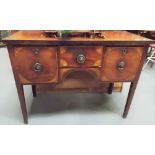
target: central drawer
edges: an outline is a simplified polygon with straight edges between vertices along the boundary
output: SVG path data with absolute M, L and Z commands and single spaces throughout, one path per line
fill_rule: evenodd
M 64 47 L 60 47 L 59 64 L 59 66 L 63 68 L 64 67 L 101 67 L 102 65 L 102 61 L 103 47 L 101 46 L 62 46 Z

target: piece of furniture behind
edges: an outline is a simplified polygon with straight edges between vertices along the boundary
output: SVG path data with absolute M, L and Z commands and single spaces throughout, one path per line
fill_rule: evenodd
M 151 68 L 152 68 L 154 63 L 155 63 L 155 44 L 150 44 L 150 45 L 147 55 L 147 60 L 143 68 L 143 70 L 146 68 L 149 63 L 151 64 Z
M 10 31 L 8 30 L 0 30 L 0 47 L 2 47 L 6 46 L 2 41 L 2 39 L 9 36 L 10 35 Z

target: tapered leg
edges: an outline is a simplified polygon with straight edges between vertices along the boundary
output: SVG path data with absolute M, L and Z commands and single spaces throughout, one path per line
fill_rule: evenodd
M 29 123 L 28 122 L 28 117 L 26 105 L 24 94 L 23 85 L 19 84 L 19 86 L 17 83 L 16 87 L 17 85 L 17 88 L 19 99 L 22 112 L 24 121 L 25 124 Z
M 16 63 L 15 60 L 14 55 L 14 51 L 12 47 L 10 45 L 8 48 L 10 60 L 11 61 L 12 69 L 13 71 L 16 84 L 17 92 L 18 92 L 19 100 L 21 108 L 24 121 L 25 124 L 29 123 L 28 122 L 28 115 L 26 105 L 24 93 L 23 86 L 24 85 L 20 84 L 20 80 L 18 75 L 17 74 L 15 67 L 14 67 Z
M 110 83 L 109 86 L 109 88 L 108 93 L 111 94 L 112 94 L 114 83 Z
M 123 118 L 126 118 L 128 114 L 129 109 L 133 98 L 134 94 L 137 84 L 137 82 L 131 82 L 130 89 L 128 95 L 127 101 L 125 107 L 123 115 Z
M 33 97 L 36 97 L 37 93 L 36 95 L 36 85 L 32 85 L 32 87 Z

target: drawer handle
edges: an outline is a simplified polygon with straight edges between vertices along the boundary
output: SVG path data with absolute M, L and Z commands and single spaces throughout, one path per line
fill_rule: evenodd
M 36 49 L 33 49 L 33 53 L 36 55 L 40 54 L 39 53 L 39 49 L 38 48 L 34 48 Z
M 43 68 L 42 64 L 41 64 L 37 62 L 37 63 L 34 64 L 33 69 L 35 72 L 41 72 Z
M 81 64 L 85 63 L 86 58 L 84 54 L 81 54 L 77 55 L 77 59 L 76 57 L 77 63 Z
M 124 61 L 120 61 L 117 65 L 117 69 L 120 70 L 124 70 L 124 69 L 126 66 L 126 62 Z
M 128 50 L 125 48 L 124 48 L 120 51 L 122 51 L 122 55 L 123 55 L 127 54 Z

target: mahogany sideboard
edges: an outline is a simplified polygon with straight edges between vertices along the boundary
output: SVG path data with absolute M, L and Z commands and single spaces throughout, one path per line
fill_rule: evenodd
M 24 121 L 26 123 L 28 123 L 28 114 L 25 101 L 23 85 L 32 85 L 33 95 L 35 98 L 37 86 L 49 86 L 53 89 L 57 89 L 59 87 L 61 90 L 66 91 L 70 88 L 71 89 L 81 90 L 86 87 L 87 87 L 86 91 L 90 91 L 112 93 L 113 82 L 131 82 L 130 87 L 124 111 L 123 118 L 127 117 L 128 112 L 132 101 L 146 55 L 149 44 L 154 41 L 125 31 L 102 31 L 103 38 L 97 37 L 92 38 L 84 37 L 50 37 L 43 35 L 43 31 L 29 31 L 25 30 L 23 31 L 18 31 L 9 37 L 4 39 L 3 41 L 7 46 L 13 71 Z M 65 88 L 60 86 L 67 78 L 69 83 Z M 71 82 L 71 81 L 77 78 L 82 81 L 76 84 Z M 83 86 L 78 89 L 79 84 Z

